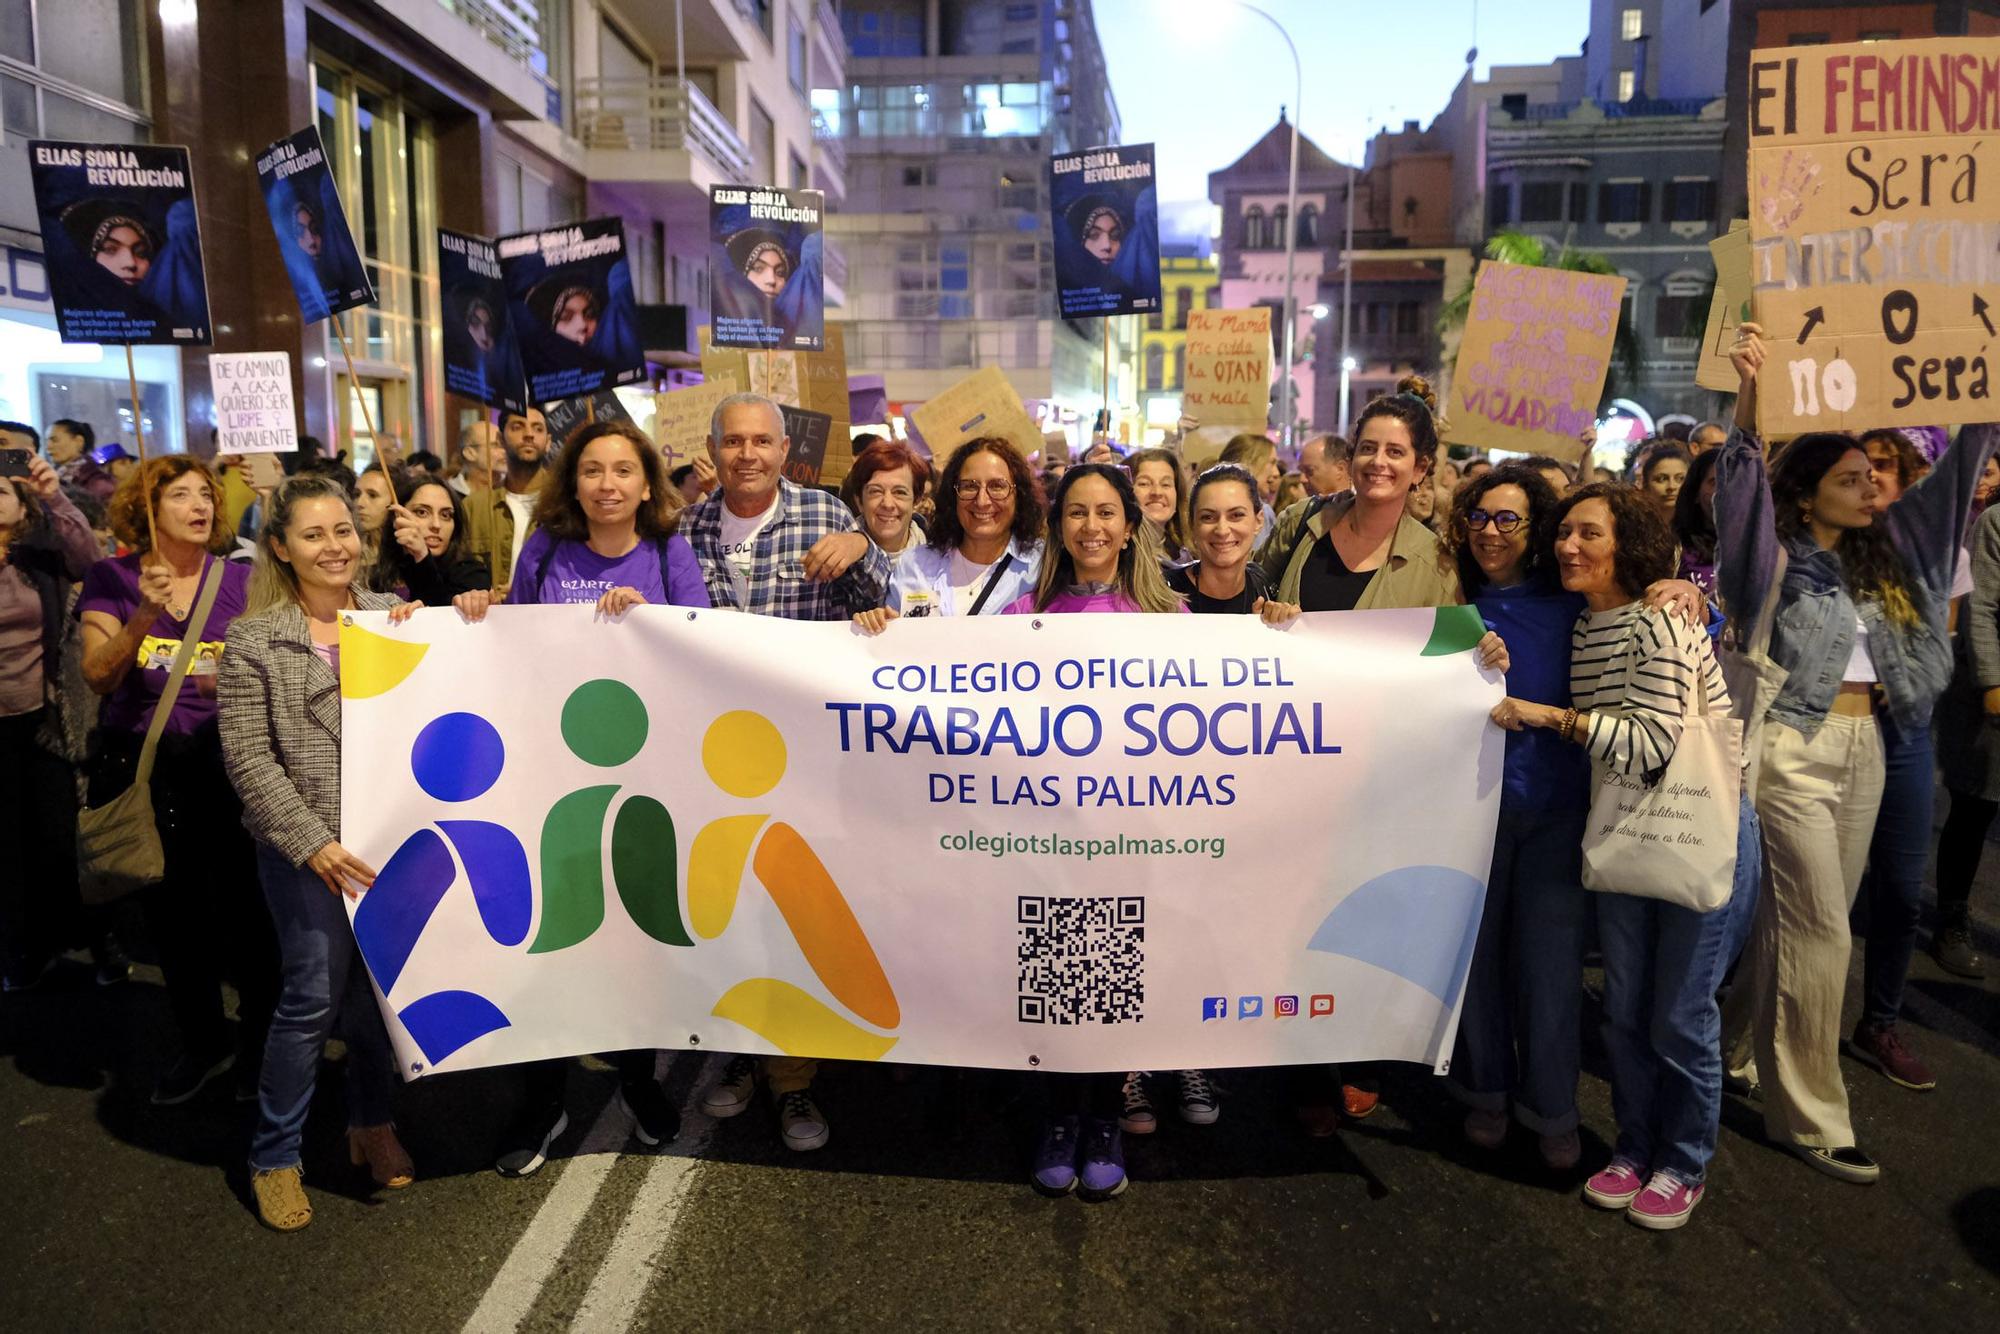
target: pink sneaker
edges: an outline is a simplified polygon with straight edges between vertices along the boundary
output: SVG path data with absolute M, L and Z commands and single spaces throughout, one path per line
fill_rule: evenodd
M 1683 1226 L 1704 1194 L 1705 1187 L 1700 1185 L 1690 1186 L 1663 1172 L 1654 1174 L 1644 1189 L 1632 1202 L 1627 1212 L 1630 1221 L 1642 1227 L 1655 1230 L 1671 1230 Z
M 1592 1204 L 1607 1209 L 1626 1209 L 1640 1193 L 1645 1184 L 1642 1167 L 1628 1160 L 1615 1157 L 1609 1165 L 1589 1178 L 1584 1187 L 1584 1198 Z

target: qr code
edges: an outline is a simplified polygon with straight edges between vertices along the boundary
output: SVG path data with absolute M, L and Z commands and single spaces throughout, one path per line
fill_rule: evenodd
M 1145 898 L 1136 896 L 1078 898 L 1022 896 L 1017 899 L 1018 1018 L 1021 1023 L 1064 1024 L 1137 1022 L 1143 1018 L 1144 986 Z

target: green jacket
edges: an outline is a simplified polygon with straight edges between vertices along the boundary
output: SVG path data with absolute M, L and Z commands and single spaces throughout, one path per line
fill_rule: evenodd
M 1455 565 L 1443 555 L 1436 534 L 1405 513 L 1393 535 L 1387 559 L 1368 582 L 1355 610 L 1415 608 L 1455 605 L 1463 601 Z M 1313 498 L 1298 502 L 1281 514 L 1271 535 L 1255 556 L 1268 578 L 1278 602 L 1299 602 L 1301 575 L 1312 547 L 1333 525 L 1344 518 L 1355 502 L 1350 491 L 1318 505 Z
M 468 553 L 487 564 L 491 574 L 491 585 L 496 599 L 502 596 L 510 581 L 514 553 L 519 543 L 524 543 L 533 530 L 532 523 L 528 531 L 516 535 L 513 512 L 506 503 L 505 485 L 469 492 L 460 499 L 466 519 Z M 536 486 L 529 494 L 538 501 L 549 476 L 546 470 L 538 475 Z

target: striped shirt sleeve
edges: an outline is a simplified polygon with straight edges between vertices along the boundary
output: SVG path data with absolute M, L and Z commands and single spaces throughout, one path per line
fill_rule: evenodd
M 1641 609 L 1636 604 L 1619 617 L 1580 619 L 1573 641 L 1572 692 L 1577 709 L 1590 715 L 1586 750 L 1613 771 L 1638 777 L 1662 770 L 1672 758 L 1686 716 L 1697 708 L 1697 679 L 1705 680 L 1711 712 L 1726 712 L 1730 706 L 1727 689 L 1704 632 L 1660 612 Z

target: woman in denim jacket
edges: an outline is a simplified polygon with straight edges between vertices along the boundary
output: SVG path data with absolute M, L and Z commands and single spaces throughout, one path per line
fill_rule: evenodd
M 1757 809 L 1764 825 L 1769 876 L 1725 1027 L 1725 1049 L 1738 1079 L 1762 1078 L 1767 1132 L 1817 1168 L 1843 1181 L 1872 1183 L 1880 1168 L 1856 1147 L 1839 1066 L 1840 1019 L 1851 945 L 1848 917 L 1866 863 L 1884 789 L 1884 752 L 1928 728 L 1933 704 L 1951 678 L 1952 662 L 1946 619 L 1955 559 L 1965 539 L 1975 485 L 1997 438 L 1993 426 L 1970 426 L 1935 471 L 1880 515 L 1866 455 L 1853 436 L 1810 432 L 1785 445 L 1769 472 L 1754 427 L 1758 371 L 1767 356 L 1757 325 L 1745 323 L 1732 353 L 1741 381 L 1736 424 L 1717 465 L 1718 590 L 1744 641 L 1752 638 L 1782 550 L 1787 560 L 1772 627 L 1769 655 L 1788 673 L 1763 729 Z

